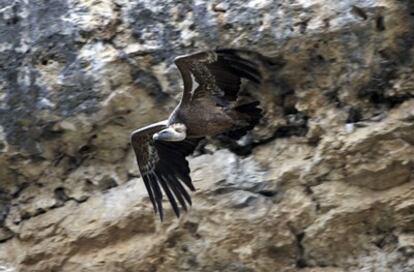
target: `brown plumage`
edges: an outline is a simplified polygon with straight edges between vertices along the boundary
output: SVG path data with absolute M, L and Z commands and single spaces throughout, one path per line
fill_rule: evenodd
M 168 119 L 134 131 L 131 135 L 131 142 L 136 155 L 139 168 L 155 212 L 163 219 L 163 209 L 162 205 L 163 191 L 167 196 L 177 217 L 181 214 L 178 202 L 185 211 L 191 203 L 191 198 L 183 184 L 190 190 L 195 190 L 190 177 L 190 171 L 186 157 L 192 153 L 201 139 L 206 136 L 213 136 L 224 133 L 233 138 L 237 139 L 243 136 L 257 124 L 262 115 L 258 101 L 243 102 L 239 97 L 241 79 L 244 78 L 258 84 L 260 83 L 261 77 L 256 64 L 242 57 L 242 51 L 230 49 L 212 50 L 189 55 L 177 57 L 175 62 L 183 78 L 184 88 L 181 100 Z

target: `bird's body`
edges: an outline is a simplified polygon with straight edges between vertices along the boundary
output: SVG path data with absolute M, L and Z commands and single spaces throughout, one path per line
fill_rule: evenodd
M 170 116 L 168 123 L 170 125 L 177 123 L 183 123 L 187 128 L 187 137 L 192 138 L 198 137 L 213 136 L 222 133 L 231 128 L 235 124 L 235 120 L 230 117 L 224 108 L 216 107 L 213 101 L 211 101 L 207 100 L 199 100 L 183 106 L 178 106 L 174 112 Z
M 191 198 L 181 182 L 185 184 L 190 190 L 195 190 L 191 180 L 189 167 L 185 157 L 192 153 L 200 140 L 204 137 L 226 133 L 235 139 L 239 138 L 254 127 L 262 116 L 257 101 L 243 101 L 239 96 L 241 78 L 245 78 L 256 83 L 260 82 L 261 77 L 254 63 L 240 56 L 240 51 L 229 49 L 208 51 L 176 58 L 175 62 L 182 75 L 184 83 L 184 90 L 181 100 L 168 119 L 134 131 L 131 135 L 131 141 L 135 152 L 142 177 L 147 189 L 155 211 L 160 213 L 161 220 L 163 218 L 162 197 L 161 187 L 167 196 L 177 216 L 179 216 L 178 200 L 184 210 L 188 209 L 187 204 L 191 205 Z

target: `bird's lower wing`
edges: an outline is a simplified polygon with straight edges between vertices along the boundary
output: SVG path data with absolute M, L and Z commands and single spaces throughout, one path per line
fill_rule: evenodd
M 177 217 L 180 215 L 179 203 L 184 210 L 187 210 L 187 205 L 191 205 L 191 197 L 183 185 L 183 182 L 190 190 L 195 191 L 190 175 L 190 171 L 187 160 L 184 158 L 193 152 L 200 139 L 186 139 L 180 142 L 174 142 L 154 141 L 151 136 L 157 132 L 166 127 L 166 123 L 160 122 L 159 125 L 153 125 L 133 132 L 131 136 L 131 142 L 136 155 L 137 160 L 141 175 L 156 213 L 159 213 L 161 220 L 163 219 L 163 205 L 162 207 L 163 191 L 166 194 Z

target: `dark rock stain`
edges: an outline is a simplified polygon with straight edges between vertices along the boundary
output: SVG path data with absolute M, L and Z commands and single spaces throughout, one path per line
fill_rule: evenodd
M 352 13 L 357 16 L 361 18 L 362 20 L 366 20 L 368 19 L 368 15 L 367 14 L 364 10 L 364 9 L 359 7 L 355 5 L 353 5 L 351 10 L 351 14 Z

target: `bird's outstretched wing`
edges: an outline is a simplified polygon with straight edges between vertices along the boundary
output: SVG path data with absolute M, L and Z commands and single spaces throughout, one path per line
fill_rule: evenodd
M 152 138 L 153 134 L 167 127 L 167 121 L 162 121 L 134 131 L 131 135 L 131 142 L 135 153 L 140 171 L 151 201 L 153 205 L 155 213 L 159 213 L 161 220 L 163 220 L 163 210 L 162 201 L 163 195 L 162 190 L 166 194 L 177 217 L 181 214 L 177 202 L 178 201 L 183 209 L 187 211 L 187 206 L 192 204 L 190 196 L 182 184 L 183 182 L 190 190 L 195 191 L 190 175 L 190 171 L 188 163 L 185 157 L 191 154 L 197 146 L 199 139 L 186 139 L 180 142 L 176 142 L 154 141 Z
M 231 49 L 220 49 L 212 51 L 208 51 L 177 57 L 175 63 L 180 71 L 184 82 L 183 103 L 188 102 L 193 99 L 210 95 L 213 96 L 218 103 L 226 104 L 230 101 L 235 101 L 240 90 L 241 78 L 245 78 L 256 83 L 260 83 L 261 79 L 261 75 L 256 64 L 241 55 L 247 51 Z

